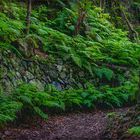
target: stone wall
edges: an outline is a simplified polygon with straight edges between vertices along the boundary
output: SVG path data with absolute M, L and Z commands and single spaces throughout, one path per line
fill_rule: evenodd
M 45 61 L 39 60 L 29 59 L 25 59 L 21 57 L 19 57 L 13 53 L 11 51 L 7 50 L 4 51 L 0 50 L 0 85 L 2 90 L 9 92 L 14 88 L 23 83 L 33 83 L 37 85 L 40 89 L 44 89 L 44 88 L 47 84 L 51 84 L 55 85 L 59 90 L 66 88 L 70 88 L 73 87 L 75 88 L 84 87 L 87 80 L 88 78 L 92 83 L 92 78 L 88 74 L 71 64 L 67 62 L 64 63 L 62 59 L 57 58 L 54 62 L 48 58 L 49 59 Z

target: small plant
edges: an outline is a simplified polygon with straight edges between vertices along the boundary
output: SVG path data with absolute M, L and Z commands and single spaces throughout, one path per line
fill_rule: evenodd
M 21 109 L 23 105 L 22 104 L 22 103 L 14 101 L 13 101 L 11 97 L 7 97 L 7 96 L 1 93 L 0 96 L 0 126 L 1 126 L 7 123 L 8 122 L 13 121 L 17 118 L 17 114 Z
M 55 98 L 55 94 L 53 95 L 52 93 L 52 95 L 45 92 L 43 92 L 39 91 L 37 87 L 35 85 L 29 84 L 24 84 L 22 85 L 18 88 L 16 90 L 13 95 L 15 100 L 20 102 L 24 105 L 23 106 L 22 108 L 23 112 L 27 112 L 29 116 L 30 115 L 36 114 L 45 119 L 49 118 L 48 117 L 47 114 L 43 112 L 43 109 L 46 108 L 50 108 L 48 109 L 55 108 L 61 108 L 62 110 L 63 106 L 62 107 L 61 103 L 57 97 L 57 95 Z
M 117 114 L 115 113 L 117 112 L 111 112 L 107 114 L 107 117 L 110 118 L 115 118 Z
M 136 127 L 131 127 L 133 128 L 128 129 L 128 133 L 135 136 L 140 136 L 140 126 L 134 126 Z

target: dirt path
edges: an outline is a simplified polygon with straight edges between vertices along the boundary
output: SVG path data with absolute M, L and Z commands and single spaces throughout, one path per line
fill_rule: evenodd
M 107 123 L 107 119 L 106 114 L 102 112 L 97 112 L 99 113 L 84 113 L 72 114 L 65 116 L 60 116 L 52 117 L 46 122 L 48 123 L 42 123 L 42 125 L 40 121 L 39 127 L 25 128 L 29 126 L 27 125 L 22 128 L 10 128 L 6 130 L 1 133 L 2 140 L 95 140 L 100 140 L 100 137 L 106 127 Z
M 27 124 L 23 126 L 15 127 L 17 128 L 12 127 L 8 128 L 2 132 L 0 134 L 1 139 L 4 140 L 105 140 L 101 138 L 101 137 L 104 131 L 107 126 L 108 122 L 108 120 L 107 116 L 108 112 L 103 112 L 99 111 L 101 112 L 85 113 L 78 113 L 61 116 L 57 116 L 51 117 L 50 118 L 47 122 L 43 122 L 39 121 L 34 122 L 34 124 Z M 122 111 L 121 110 L 117 110 L 118 113 Z

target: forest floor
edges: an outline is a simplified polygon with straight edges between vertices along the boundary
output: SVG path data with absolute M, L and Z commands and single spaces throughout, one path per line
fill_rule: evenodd
M 103 140 L 107 139 L 103 137 L 103 135 L 108 125 L 109 120 L 108 115 L 110 112 L 114 112 L 118 114 L 120 114 L 127 111 L 130 108 L 122 108 L 124 109 L 120 109 L 105 111 L 86 112 L 80 113 L 73 113 L 60 115 L 50 116 L 47 122 L 45 122 L 39 119 L 33 119 L 23 123 L 25 124 L 20 124 L 19 126 L 11 125 L 3 130 L 1 131 L 0 136 L 2 140 Z M 136 140 L 140 140 L 139 138 L 137 139 L 136 137 Z

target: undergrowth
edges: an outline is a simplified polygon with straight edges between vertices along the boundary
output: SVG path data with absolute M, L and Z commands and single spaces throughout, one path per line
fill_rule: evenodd
M 44 119 L 48 119 L 48 112 L 46 111 L 56 111 L 63 112 L 72 110 L 77 109 L 92 109 L 104 106 L 105 107 L 106 106 L 107 108 L 120 107 L 124 105 L 129 101 L 131 100 L 131 86 L 133 85 L 127 85 L 127 84 L 121 87 L 115 88 L 110 88 L 105 86 L 99 89 L 97 89 L 92 85 L 89 84 L 87 89 L 72 89 L 60 91 L 55 88 L 54 86 L 50 85 L 47 86 L 44 91 L 40 91 L 37 87 L 37 86 L 30 84 L 24 84 L 19 87 L 19 88 L 15 89 L 11 95 L 7 96 L 6 95 L 1 93 L 0 98 L 0 124 L 2 125 L 6 123 L 7 122 L 15 120 L 19 113 L 22 116 L 30 117 L 34 115 L 38 115 Z
M 135 136 L 140 136 L 140 126 L 134 126 L 136 127 L 131 127 L 133 128 L 128 129 L 128 133 Z
M 59 56 L 65 60 L 63 61 L 70 61 L 80 67 L 83 68 L 92 74 L 95 66 L 101 65 L 106 63 L 120 65 L 135 67 L 139 65 L 139 57 L 140 49 L 139 45 L 130 41 L 127 37 L 127 32 L 122 31 L 121 29 L 117 29 L 108 21 L 109 15 L 103 13 L 100 8 L 95 7 L 91 6 L 88 7 L 86 19 L 84 24 L 88 29 L 81 30 L 80 34 L 76 36 L 73 35 L 75 25 L 77 21 L 78 15 L 78 7 L 72 4 L 70 8 L 62 8 L 61 11 L 62 12 L 58 11 L 53 19 L 49 19 L 47 13 L 48 10 L 46 6 L 37 7 L 33 9 L 31 18 L 32 22 L 29 37 L 24 35 L 25 25 L 25 9 L 23 4 L 23 8 L 17 4 L 12 3 L 7 6 L 6 4 L 4 5 L 5 9 L 4 11 L 0 12 L 0 19 L 1 17 L 0 26 L 0 36 L 1 42 L 6 42 L 10 44 L 16 40 L 20 40 L 22 42 L 26 42 L 30 44 L 36 48 L 42 47 L 44 51 L 57 57 Z M 7 7 L 10 7 L 11 14 L 9 17 L 9 11 Z M 46 18 L 44 20 L 44 14 L 46 14 Z M 42 42 L 41 44 L 37 42 Z

